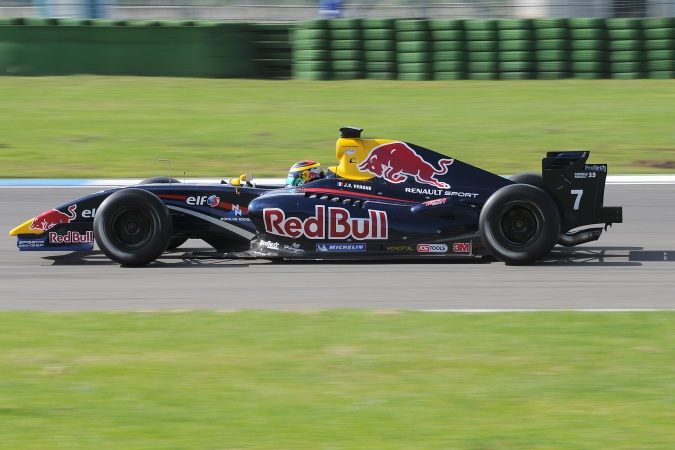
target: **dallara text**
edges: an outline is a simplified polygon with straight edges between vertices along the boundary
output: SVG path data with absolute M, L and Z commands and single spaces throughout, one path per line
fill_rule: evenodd
M 214 254 L 226 257 L 256 257 L 268 259 L 345 259 L 477 258 L 490 255 L 508 264 L 530 264 L 547 255 L 555 245 L 574 246 L 598 239 L 608 225 L 622 222 L 622 208 L 603 206 L 607 164 L 587 164 L 588 151 L 550 152 L 542 160 L 542 174 L 524 173 L 508 179 L 414 144 L 395 140 L 361 138 L 361 128 L 343 127 L 336 146 L 337 165 L 324 171 L 311 160 L 292 167 L 306 177 L 297 185 L 292 179 L 285 187 L 255 185 L 250 175 L 217 184 L 188 184 L 166 177 L 149 178 L 137 185 L 101 191 L 46 211 L 13 229 L 9 234 L 18 238 L 17 248 L 26 251 L 92 251 L 95 242 L 103 253 L 119 264 L 130 266 L 146 265 L 190 239 L 201 239 L 214 248 Z

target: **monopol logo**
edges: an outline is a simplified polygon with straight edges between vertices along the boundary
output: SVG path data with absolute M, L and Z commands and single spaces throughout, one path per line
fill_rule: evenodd
M 316 251 L 321 252 L 362 252 L 366 251 L 366 244 L 316 244 Z

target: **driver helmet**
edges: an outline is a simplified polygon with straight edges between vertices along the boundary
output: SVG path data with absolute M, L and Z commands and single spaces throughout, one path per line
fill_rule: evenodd
M 286 181 L 286 187 L 297 187 L 318 179 L 325 178 L 326 176 L 319 163 L 311 160 L 305 160 L 295 163 L 290 169 Z

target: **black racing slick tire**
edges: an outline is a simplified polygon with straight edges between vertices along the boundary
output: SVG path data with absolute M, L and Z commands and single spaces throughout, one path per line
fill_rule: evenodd
M 146 178 L 139 183 L 139 185 L 152 184 L 177 184 L 181 183 L 180 180 L 171 177 L 165 176 L 156 176 L 154 177 Z M 173 250 L 179 247 L 185 243 L 189 239 L 182 236 L 173 236 L 170 240 L 168 246 L 166 250 Z
M 545 190 L 543 178 L 541 174 L 530 172 L 526 172 L 510 176 L 509 180 L 519 184 L 525 184 L 537 187 L 543 190 Z
M 490 197 L 484 205 L 479 218 L 479 232 L 484 245 L 493 256 L 509 265 L 520 265 L 531 264 L 549 253 L 555 244 L 560 234 L 560 214 L 552 198 L 540 188 L 526 184 L 515 184 L 501 188 Z
M 98 209 L 94 219 L 94 236 L 97 244 L 104 254 L 114 261 L 125 266 L 142 266 L 154 261 L 165 251 L 170 241 L 173 231 L 172 220 L 168 209 L 160 199 L 151 192 L 135 188 L 128 188 L 117 191 L 106 198 Z
M 139 183 L 139 185 L 152 184 L 176 184 L 180 183 L 180 181 L 174 178 L 166 176 L 156 176 L 154 177 L 146 178 Z

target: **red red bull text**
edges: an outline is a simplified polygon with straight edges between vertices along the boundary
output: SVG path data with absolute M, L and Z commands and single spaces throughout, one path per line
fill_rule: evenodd
M 69 243 L 89 243 L 94 242 L 93 231 L 86 231 L 85 234 L 81 234 L 75 231 L 68 231 L 67 233 L 62 235 L 55 232 L 49 232 L 49 242 L 52 243 L 62 244 Z
M 264 208 L 263 215 L 266 232 L 292 238 L 297 238 L 304 236 L 310 239 L 344 239 L 353 238 L 357 240 L 376 239 L 388 239 L 388 219 L 386 211 L 370 210 L 368 218 L 353 218 L 348 210 L 338 207 L 329 207 L 327 216 L 325 212 L 326 207 L 318 204 L 315 208 L 315 215 L 304 220 L 297 217 L 286 217 L 283 210 L 276 208 Z
M 447 174 L 449 166 L 453 163 L 454 159 L 442 159 L 438 160 L 439 169 L 426 161 L 410 147 L 403 142 L 391 142 L 373 148 L 366 159 L 357 166 L 359 170 L 370 173 L 393 183 L 401 183 L 407 180 L 410 175 L 419 183 L 431 185 L 444 189 L 451 187 L 447 183 L 437 180 L 435 176 Z
M 32 229 L 37 229 L 48 230 L 61 223 L 69 223 L 76 218 L 76 212 L 77 205 L 75 204 L 68 207 L 69 215 L 58 210 L 54 209 L 41 214 L 34 218 L 32 223 L 29 228 Z

